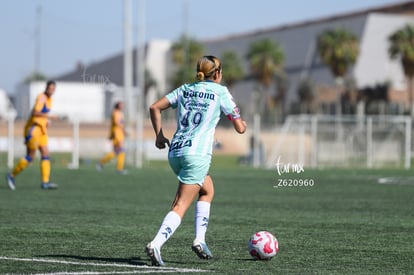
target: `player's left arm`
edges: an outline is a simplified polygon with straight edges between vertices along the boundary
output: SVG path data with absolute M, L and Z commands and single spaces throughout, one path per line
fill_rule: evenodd
M 42 97 L 39 97 L 36 101 L 35 105 L 32 111 L 32 116 L 35 117 L 44 117 L 48 119 L 57 120 L 58 118 L 58 116 L 47 113 L 44 113 L 41 111 L 43 107 L 46 102 L 46 98 Z
M 221 103 L 221 110 L 233 124 L 234 129 L 240 134 L 246 133 L 245 132 L 247 127 L 247 123 L 241 118 L 240 110 L 235 103 L 233 98 L 230 93 L 227 91 L 226 92 Z
M 162 129 L 162 125 L 161 112 L 167 109 L 171 106 L 170 102 L 165 96 L 154 103 L 150 106 L 150 115 L 153 128 L 156 135 L 156 147 L 160 149 L 166 148 L 165 144 L 170 145 L 169 141 L 164 135 Z

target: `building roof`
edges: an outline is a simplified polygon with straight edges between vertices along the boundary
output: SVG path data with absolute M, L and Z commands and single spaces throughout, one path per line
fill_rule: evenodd
M 344 13 L 335 14 L 330 16 L 326 16 L 314 19 L 311 19 L 298 22 L 280 25 L 267 28 L 253 30 L 242 33 L 230 35 L 209 39 L 204 42 L 208 42 L 216 42 L 216 41 L 232 39 L 245 36 L 254 36 L 292 28 L 296 28 L 305 26 L 315 24 L 330 22 L 340 19 L 352 18 L 363 15 L 367 15 L 371 13 L 386 13 L 393 14 L 414 15 L 414 1 L 402 1 L 398 3 L 380 6 Z
M 405 1 L 399 3 L 377 7 L 310 20 L 242 33 L 203 41 L 206 48 L 206 53 L 220 56 L 226 50 L 236 51 L 242 59 L 246 74 L 248 70 L 248 63 L 245 57 L 250 43 L 256 40 L 264 38 L 270 38 L 278 41 L 285 54 L 284 70 L 288 75 L 290 85 L 286 100 L 290 102 L 297 100 L 296 90 L 302 78 L 311 78 L 313 82 L 332 86 L 334 80 L 329 70 L 321 62 L 318 56 L 316 46 L 316 39 L 323 30 L 339 27 L 346 28 L 357 36 L 361 41 L 369 15 L 375 13 L 414 15 L 414 1 Z M 123 52 L 84 67 L 78 66 L 75 70 L 57 77 L 58 81 L 80 81 L 91 82 L 103 79 L 119 86 L 123 86 Z M 235 85 L 234 89 L 238 94 L 236 98 L 246 103 L 251 102 L 251 91 L 257 88 L 249 76 L 245 80 Z M 136 82 L 135 72 L 133 78 L 134 86 Z M 134 57 L 133 62 L 134 72 L 136 66 Z M 273 93 L 276 89 L 271 87 Z
M 251 43 L 264 38 L 269 38 L 278 42 L 284 53 L 285 57 L 283 67 L 288 76 L 289 88 L 285 96 L 286 103 L 296 102 L 298 98 L 296 91 L 302 79 L 309 78 L 315 83 L 327 85 L 332 85 L 335 81 L 327 67 L 320 61 L 317 49 L 317 37 L 325 30 L 339 27 L 343 27 L 355 34 L 359 40 L 363 35 L 368 15 L 367 13 L 355 13 L 351 15 L 331 17 L 324 19 L 315 20 L 304 23 L 292 24 L 288 26 L 282 26 L 259 31 L 242 34 L 205 42 L 205 46 L 208 54 L 220 56 L 227 50 L 235 51 L 242 59 L 245 73 L 249 74 L 249 66 L 247 58 L 245 58 Z M 237 94 L 236 99 L 242 102 L 251 102 L 251 92 L 256 89 L 255 84 L 251 77 L 247 77 L 244 81 L 236 84 L 233 89 Z M 278 93 L 274 87 L 270 87 L 270 93 Z M 225 72 L 223 72 L 225 78 Z
M 307 78 L 311 79 L 313 83 L 327 86 L 334 85 L 335 80 L 328 68 L 323 64 L 318 55 L 317 48 L 317 38 L 323 31 L 340 27 L 344 28 L 355 34 L 361 43 L 366 34 L 367 20 L 374 14 L 382 14 L 385 21 L 390 18 L 397 16 L 404 17 L 403 15 L 414 15 L 414 1 L 406 1 L 395 4 L 377 7 L 315 19 L 263 29 L 212 39 L 205 41 L 207 52 L 209 54 L 221 56 L 224 51 L 231 50 L 236 52 L 242 59 L 245 71 L 249 73 L 249 66 L 248 61 L 245 57 L 251 43 L 262 38 L 268 38 L 276 40 L 283 50 L 285 55 L 283 70 L 287 73 L 289 81 L 289 88 L 285 99 L 288 103 L 296 101 L 298 98 L 296 91 L 302 79 Z M 246 77 L 244 81 L 235 85 L 233 89 L 237 94 L 236 98 L 247 105 L 252 100 L 251 91 L 257 89 L 256 85 L 251 79 L 251 77 Z M 270 87 L 270 93 L 277 93 L 276 88 Z M 353 67 L 349 73 L 353 76 Z
M 227 36 L 215 39 L 206 40 L 203 42 L 207 45 L 207 49 L 214 51 L 219 46 L 213 46 L 221 43 L 224 47 L 228 46 L 235 47 L 230 41 L 248 39 L 250 37 L 257 38 L 274 34 L 277 39 L 283 40 L 283 34 L 288 35 L 289 30 L 303 30 L 305 36 L 309 37 L 309 35 L 314 33 L 312 26 L 332 26 L 333 22 L 343 23 L 345 27 L 349 27 L 358 34 L 360 35 L 362 31 L 363 23 L 367 14 L 375 12 L 387 13 L 414 14 L 414 1 L 403 1 L 403 2 L 366 9 L 353 12 L 334 15 L 312 20 L 307 20 L 300 22 L 291 24 L 287 24 L 269 28 Z M 101 61 L 82 66 L 78 66 L 73 70 L 58 76 L 55 79 L 59 81 L 91 81 L 94 79 L 106 79 L 115 84 L 123 86 L 123 53 L 118 53 Z M 292 60 L 291 64 L 287 65 L 286 70 L 294 71 L 299 69 L 298 56 L 292 56 L 288 54 L 286 60 Z M 293 44 L 299 51 L 301 47 L 306 53 L 305 47 Z M 133 83 L 136 84 L 136 75 L 134 72 L 133 77 Z M 134 57 L 133 63 L 134 71 L 136 66 Z M 294 37 L 288 40 L 295 41 Z M 288 49 L 292 46 L 290 43 Z M 135 57 L 135 49 L 133 55 Z M 352 21 L 357 20 L 357 22 Z
M 124 65 L 123 56 L 123 52 L 104 59 L 102 61 L 93 63 L 86 65 L 78 64 L 74 70 L 56 77 L 55 76 L 55 80 L 60 81 L 82 82 L 91 83 L 96 83 L 107 84 L 111 83 L 115 84 L 119 86 L 123 86 L 123 63 Z M 136 58 L 133 58 L 133 85 L 136 86 Z M 133 49 L 132 57 L 136 57 L 136 49 Z

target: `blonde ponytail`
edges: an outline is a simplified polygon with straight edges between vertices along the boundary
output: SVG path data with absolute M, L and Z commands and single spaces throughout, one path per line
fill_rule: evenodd
M 198 73 L 197 71 L 196 77 L 197 81 L 204 81 L 205 80 L 205 76 L 203 72 L 199 71 Z
M 197 65 L 197 72 L 196 77 L 197 81 L 203 81 L 212 77 L 216 71 L 220 71 L 221 69 L 221 65 L 220 61 L 217 57 L 213 56 L 203 56 L 198 60 Z

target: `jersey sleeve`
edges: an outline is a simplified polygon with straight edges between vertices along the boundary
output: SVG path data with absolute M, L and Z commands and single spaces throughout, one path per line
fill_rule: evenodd
M 240 111 L 235 102 L 232 96 L 226 87 L 225 90 L 221 99 L 221 105 L 220 107 L 222 112 L 227 116 L 229 120 L 232 120 L 240 118 Z
M 113 114 L 113 122 L 114 126 L 119 127 L 123 126 L 122 125 L 122 116 L 120 112 L 116 112 L 116 110 Z
M 33 111 L 38 112 L 42 112 L 42 110 L 46 102 L 46 99 L 44 95 L 39 95 L 36 99 L 35 104 L 33 110 Z
M 179 87 L 168 94 L 166 96 L 167 99 L 170 103 L 172 108 L 175 109 L 177 107 L 179 99 L 179 95 L 182 88 L 183 87 Z

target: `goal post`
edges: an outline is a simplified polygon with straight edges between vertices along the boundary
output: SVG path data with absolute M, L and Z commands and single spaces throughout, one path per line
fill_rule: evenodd
M 71 169 L 77 169 L 79 168 L 80 148 L 80 130 L 79 132 L 80 125 L 79 118 L 75 117 L 71 119 L 72 129 L 72 159 L 71 163 L 68 164 L 68 168 Z

